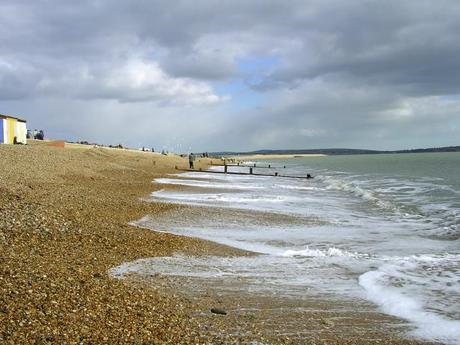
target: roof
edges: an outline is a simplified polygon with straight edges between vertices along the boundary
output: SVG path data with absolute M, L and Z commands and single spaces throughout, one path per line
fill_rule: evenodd
M 27 122 L 26 120 L 18 118 L 19 117 L 16 117 L 4 114 L 0 114 L 0 118 L 5 119 L 14 119 L 21 122 Z

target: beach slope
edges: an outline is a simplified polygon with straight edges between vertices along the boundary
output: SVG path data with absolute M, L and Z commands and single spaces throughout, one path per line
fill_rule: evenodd
M 240 251 L 202 240 L 146 230 L 128 224 L 145 216 L 167 212 L 181 217 L 183 206 L 142 201 L 157 187 L 151 182 L 156 178 L 187 167 L 188 161 L 177 156 L 166 156 L 154 153 L 65 144 L 66 148 L 49 146 L 45 143 L 25 146 L 0 145 L 0 344 L 181 344 L 248 343 L 252 340 L 267 342 L 261 333 L 271 325 L 256 321 L 261 317 L 244 318 L 235 313 L 228 318 L 212 315 L 209 311 L 215 301 L 194 300 L 181 293 L 179 285 L 172 289 L 157 289 L 154 285 L 132 279 L 122 280 L 111 278 L 106 272 L 122 263 L 155 256 L 169 256 L 179 252 L 188 255 L 241 255 Z M 328 336 L 317 334 L 320 343 L 368 343 L 370 340 L 348 339 L 329 324 L 323 324 Z M 320 309 L 310 315 L 301 314 L 306 333 L 327 315 L 328 303 L 316 302 L 312 305 Z M 405 344 L 413 342 L 391 337 L 378 335 L 374 342 L 380 344 Z M 278 336 L 268 343 L 305 343 L 301 340 Z M 252 302 L 233 298 L 228 304 L 240 309 Z M 282 323 L 292 317 L 298 318 L 296 313 L 282 312 Z M 210 160 L 200 160 L 196 168 L 205 168 Z M 266 301 L 261 299 L 254 302 L 268 306 L 277 300 Z M 232 325 L 238 324 L 238 334 L 230 332 Z M 358 321 L 365 324 L 370 322 L 361 316 Z M 286 310 L 297 310 L 294 305 Z
M 65 148 L 50 147 L 42 144 L 22 146 L 0 145 L 0 343 L 11 344 L 48 343 L 70 344 L 135 343 L 192 343 L 197 328 L 187 314 L 187 303 L 177 297 L 160 296 L 151 289 L 143 289 L 108 277 L 107 271 L 114 266 L 137 258 L 171 254 L 176 251 L 200 253 L 213 251 L 211 243 L 141 229 L 128 225 L 130 221 L 138 219 L 147 214 L 154 214 L 174 206 L 142 202 L 139 198 L 147 196 L 154 188 L 152 179 L 174 170 L 175 166 L 186 168 L 188 161 L 177 156 L 166 156 L 153 153 L 75 145 Z

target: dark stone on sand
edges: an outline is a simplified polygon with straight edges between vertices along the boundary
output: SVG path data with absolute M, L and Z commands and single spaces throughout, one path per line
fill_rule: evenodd
M 335 325 L 333 321 L 326 319 L 321 319 L 321 322 L 324 326 L 329 327 L 334 327 Z
M 96 273 L 94 273 L 93 276 L 95 278 L 102 278 L 102 274 L 98 272 Z
M 39 344 L 48 344 L 54 341 L 55 339 L 56 338 L 52 335 L 44 335 L 36 338 L 36 343 Z
M 218 308 L 212 308 L 211 311 L 212 313 L 222 315 L 227 315 L 227 312 L 225 310 Z

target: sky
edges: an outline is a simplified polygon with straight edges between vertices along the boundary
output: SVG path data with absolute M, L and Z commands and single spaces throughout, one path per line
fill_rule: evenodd
M 46 137 L 137 147 L 150 147 L 178 152 L 231 150 L 340 148 L 399 149 L 460 145 L 460 1 L 456 0 L 303 0 L 220 0 L 167 1 L 143 0 L 0 0 L 0 113 L 27 118 L 29 128 L 44 129 Z

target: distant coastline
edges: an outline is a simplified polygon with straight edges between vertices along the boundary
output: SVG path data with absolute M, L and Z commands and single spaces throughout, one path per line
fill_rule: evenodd
M 339 148 L 317 149 L 293 149 L 271 150 L 261 150 L 246 152 L 240 152 L 230 151 L 222 152 L 213 152 L 212 156 L 223 156 L 235 158 L 255 159 L 260 158 L 292 158 L 297 156 L 310 157 L 315 157 L 333 155 L 346 155 L 369 154 L 392 154 L 415 153 L 444 152 L 460 152 L 460 146 L 449 146 L 445 147 L 426 148 L 397 150 L 378 150 L 356 149 Z
M 322 154 L 255 154 L 253 155 L 239 155 L 231 156 L 228 158 L 235 159 L 239 159 L 243 158 L 246 160 L 269 159 L 280 159 L 297 158 L 318 157 L 323 157 L 328 155 Z

